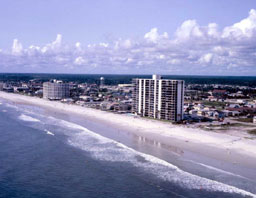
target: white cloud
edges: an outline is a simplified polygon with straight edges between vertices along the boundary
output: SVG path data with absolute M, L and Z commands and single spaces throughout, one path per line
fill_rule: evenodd
M 241 75 L 243 71 L 251 71 L 250 74 L 256 75 L 256 10 L 250 10 L 248 17 L 234 24 L 219 30 L 218 26 L 215 22 L 202 26 L 198 24 L 195 20 L 186 20 L 177 28 L 173 38 L 170 38 L 167 32 L 160 33 L 157 28 L 153 28 L 139 40 L 129 39 L 119 39 L 108 43 L 102 42 L 98 44 L 83 45 L 79 42 L 69 46 L 64 41 L 61 34 L 58 34 L 55 40 L 43 46 L 38 46 L 32 45 L 27 48 L 23 48 L 22 44 L 16 39 L 14 39 L 11 51 L 5 50 L 0 51 L 0 55 L 1 61 L 4 66 L 0 66 L 0 71 L 4 71 L 5 68 L 11 68 L 16 72 L 74 72 L 79 73 L 84 71 L 94 73 L 154 73 L 179 72 L 179 74 L 195 74 L 198 72 L 208 74 L 215 74 L 215 72 L 230 74 L 230 72 Z M 79 65 L 79 67 L 74 67 L 74 65 Z
M 80 42 L 76 42 L 75 47 L 76 45 L 76 48 L 80 49 L 81 47 L 81 43 Z
M 60 47 L 62 42 L 62 35 L 61 34 L 57 34 L 56 40 L 52 42 L 52 46 L 55 47 Z
M 149 31 L 151 32 L 146 33 L 144 36 L 144 38 L 148 41 L 155 43 L 160 40 L 163 39 L 168 39 L 168 34 L 169 33 L 165 32 L 161 35 L 159 35 L 158 30 L 157 28 L 153 28 Z
M 86 60 L 82 57 L 81 56 L 77 57 L 74 61 L 74 64 L 79 65 L 85 64 L 86 62 Z
M 63 57 L 59 55 L 60 56 L 56 56 L 55 59 L 55 61 L 58 63 L 63 64 L 69 61 L 69 58 L 67 57 Z
M 189 38 L 193 37 L 202 37 L 203 35 L 203 34 L 198 25 L 196 21 L 194 20 L 188 20 L 184 22 L 183 23 L 177 30 L 176 33 L 176 37 L 181 40 L 191 39 Z
M 177 59 L 170 59 L 172 60 L 168 60 L 167 63 L 173 65 L 177 65 L 181 63 L 181 61 Z
M 131 58 L 127 58 L 126 62 L 124 63 L 129 64 L 134 62 L 135 61 Z
M 202 58 L 199 59 L 199 63 L 203 64 L 207 64 L 211 62 L 213 57 L 213 54 L 209 53 L 206 54 L 200 57 Z
M 82 51 L 82 47 L 80 42 L 76 42 L 75 45 L 76 50 L 78 51 Z
M 108 43 L 100 43 L 99 45 L 106 48 L 107 46 L 108 48 Z
M 188 20 L 184 22 L 183 23 L 178 29 L 177 29 L 175 34 L 176 38 L 176 42 L 180 42 L 183 43 L 189 41 L 187 40 L 195 42 L 195 40 L 198 42 L 202 43 L 203 42 L 207 42 L 209 45 L 209 42 L 215 42 L 215 43 L 219 41 L 220 33 L 218 30 L 218 25 L 215 23 L 210 23 L 206 26 L 199 26 L 196 21 L 197 20 Z
M 126 40 L 122 43 L 122 45 L 123 47 L 128 49 L 129 48 L 133 47 L 132 46 L 132 42 L 128 39 Z
M 19 39 L 14 39 L 13 41 L 12 50 L 12 54 L 15 55 L 21 55 L 22 53 L 23 48 L 22 45 L 18 40 Z
M 256 31 L 256 10 L 252 9 L 251 11 L 250 9 L 249 16 L 245 19 L 241 20 L 240 22 L 236 23 L 233 25 L 225 28 L 222 35 L 223 38 L 234 39 L 235 39 L 239 40 L 248 37 L 246 38 L 255 37 Z
M 207 33 L 209 36 L 214 37 L 215 37 L 215 38 L 219 36 L 218 27 L 219 26 L 215 23 L 212 23 L 208 24 L 208 26 L 207 31 L 208 29 Z
M 53 42 L 46 45 L 41 49 L 42 53 L 54 53 L 59 52 L 62 48 L 63 47 L 62 44 L 62 36 L 61 34 L 57 34 L 57 36 L 55 40 L 54 42 L 53 40 Z
M 165 55 L 161 54 L 159 56 L 158 54 L 158 59 L 165 59 Z
M 213 53 L 217 54 L 215 55 L 224 56 L 228 56 L 229 54 L 229 49 L 225 47 L 221 46 L 216 46 L 214 47 L 213 48 Z

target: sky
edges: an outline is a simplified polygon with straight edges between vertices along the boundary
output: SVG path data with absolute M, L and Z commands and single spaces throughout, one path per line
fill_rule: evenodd
M 209 0 L 124 0 L 16 0 L 9 1 L 0 0 L 0 72 L 37 73 L 64 73 L 105 74 L 150 74 L 154 73 L 163 74 L 194 75 L 256 75 L 256 0 L 227 0 L 223 1 Z

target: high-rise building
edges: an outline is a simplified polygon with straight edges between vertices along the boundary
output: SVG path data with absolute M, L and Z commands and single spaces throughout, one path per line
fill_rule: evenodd
M 51 81 L 43 83 L 43 97 L 47 99 L 54 100 L 58 100 L 71 97 L 70 96 L 70 91 L 69 84 L 62 81 L 56 80 L 51 80 Z
M 150 118 L 169 120 L 174 122 L 179 121 L 183 119 L 184 92 L 184 84 L 185 84 L 183 80 L 177 80 L 161 79 L 161 76 L 157 75 L 153 75 L 153 79 L 133 79 L 133 112 L 144 117 L 152 117 Z

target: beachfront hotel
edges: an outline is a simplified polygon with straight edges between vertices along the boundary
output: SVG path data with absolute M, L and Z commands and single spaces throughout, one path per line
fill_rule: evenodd
M 59 80 L 51 80 L 51 81 L 43 83 L 43 98 L 53 100 L 60 100 L 65 98 L 69 98 L 70 96 L 70 91 L 69 84 Z
M 133 79 L 133 113 L 145 117 L 149 117 L 157 119 L 169 120 L 175 122 L 179 121 L 183 119 L 184 90 L 184 84 L 185 84 L 183 80 L 177 80 L 161 79 L 161 76 L 157 75 L 153 75 L 151 79 Z

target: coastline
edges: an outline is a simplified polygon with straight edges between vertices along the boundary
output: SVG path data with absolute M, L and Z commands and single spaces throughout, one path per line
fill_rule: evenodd
M 0 98 L 6 99 L 15 103 L 21 103 L 44 107 L 44 108 L 59 111 L 64 111 L 70 114 L 75 114 L 82 116 L 86 119 L 92 120 L 117 129 L 121 131 L 128 131 L 136 135 L 143 141 L 150 141 L 154 144 L 164 144 L 166 145 L 181 148 L 181 155 L 183 150 L 185 150 L 197 153 L 207 157 L 241 166 L 247 168 L 255 169 L 256 159 L 256 140 L 247 139 L 230 135 L 203 131 L 203 130 L 174 125 L 160 121 L 124 115 L 116 114 L 99 110 L 82 107 L 75 105 L 65 104 L 55 101 L 48 101 L 44 99 L 2 92 L 0 92 Z M 255 175 L 251 175 L 251 178 L 256 178 Z M 180 151 L 173 151 L 176 152 Z

